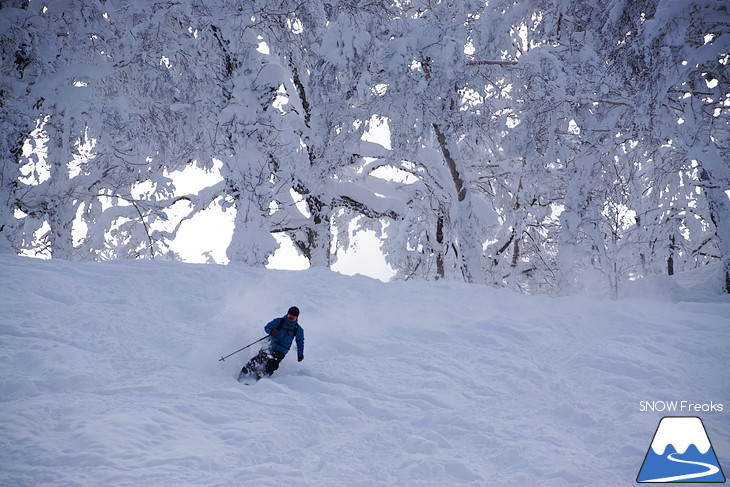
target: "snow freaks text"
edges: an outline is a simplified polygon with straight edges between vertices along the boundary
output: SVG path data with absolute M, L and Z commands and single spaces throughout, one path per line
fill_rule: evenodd
M 652 401 L 641 400 L 639 404 L 639 408 L 641 412 L 659 412 L 682 413 L 717 412 L 723 412 L 724 408 L 723 404 L 713 401 L 703 403 L 699 403 L 683 400 L 676 400 L 668 401 L 664 400 Z

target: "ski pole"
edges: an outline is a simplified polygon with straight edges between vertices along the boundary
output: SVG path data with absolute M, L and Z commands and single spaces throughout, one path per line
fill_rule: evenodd
M 251 346 L 267 338 L 269 338 L 269 334 L 255 341 L 250 344 L 245 346 L 238 350 L 230 354 L 220 358 L 219 361 L 223 361 L 227 358 Z

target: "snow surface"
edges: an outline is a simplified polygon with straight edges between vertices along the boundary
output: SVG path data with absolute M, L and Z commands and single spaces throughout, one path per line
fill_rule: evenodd
M 649 299 L 624 299 L 616 302 L 585 297 L 525 297 L 509 291 L 459 283 L 381 282 L 369 278 L 343 276 L 327 270 L 287 271 L 252 269 L 236 265 L 223 266 L 143 261 L 75 263 L 0 256 L 0 485 L 7 486 L 504 486 L 633 485 L 663 412 L 641 410 L 641 401 L 687 400 L 696 403 L 722 403 L 725 410 L 686 414 L 701 416 L 721 465 L 730 466 L 730 346 L 730 303 L 725 297 L 707 295 L 700 301 L 682 302 L 655 291 Z M 236 372 L 256 350 L 242 352 L 221 363 L 217 359 L 263 336 L 263 324 L 298 304 L 306 337 L 305 361 L 298 363 L 290 353 L 275 376 L 248 387 L 235 382 Z

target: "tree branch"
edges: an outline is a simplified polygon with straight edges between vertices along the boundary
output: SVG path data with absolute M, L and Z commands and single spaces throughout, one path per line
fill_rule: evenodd
M 513 66 L 519 63 L 516 61 L 510 61 L 488 60 L 482 60 L 480 61 L 470 61 L 465 64 L 468 66 L 495 65 L 502 66 L 502 67 L 507 66 Z

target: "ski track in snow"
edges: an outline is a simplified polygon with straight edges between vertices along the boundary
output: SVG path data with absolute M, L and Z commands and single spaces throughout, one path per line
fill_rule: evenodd
M 614 302 L 584 297 L 559 298 L 525 297 L 508 291 L 455 283 L 383 283 L 362 277 L 346 277 L 325 270 L 269 271 L 236 266 L 212 266 L 157 262 L 70 263 L 0 256 L 0 486 L 272 486 L 292 483 L 301 486 L 502 486 L 633 485 L 661 413 L 639 411 L 640 400 L 716 401 L 730 407 L 730 392 L 724 371 L 730 370 L 730 301 L 719 296 L 701 303 L 635 299 Z M 305 362 L 297 363 L 292 351 L 274 376 L 247 387 L 235 381 L 240 366 L 259 349 L 255 346 L 220 363 L 218 358 L 262 336 L 263 324 L 298 304 L 306 337 Z M 729 462 L 730 426 L 726 411 L 703 414 L 721 464 Z

